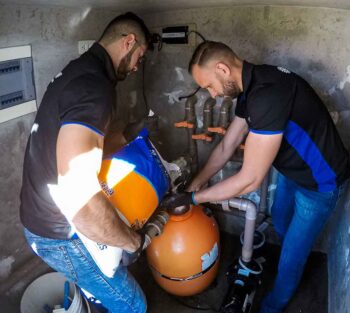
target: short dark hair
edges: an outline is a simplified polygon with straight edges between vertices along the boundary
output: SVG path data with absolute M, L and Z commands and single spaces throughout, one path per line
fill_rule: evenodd
M 108 45 L 121 37 L 126 35 L 130 33 L 134 33 L 137 39 L 140 43 L 146 46 L 150 46 L 151 35 L 147 27 L 142 19 L 135 14 L 131 12 L 126 13 L 118 16 L 113 19 L 107 26 L 103 32 L 99 40 L 98 41 Z
M 199 44 L 195 50 L 189 63 L 188 69 L 189 73 L 192 73 L 192 69 L 195 64 L 202 66 L 206 64 L 209 61 L 213 59 L 225 60 L 237 58 L 236 54 L 234 53 L 232 49 L 225 44 L 220 42 L 210 41 L 205 41 Z

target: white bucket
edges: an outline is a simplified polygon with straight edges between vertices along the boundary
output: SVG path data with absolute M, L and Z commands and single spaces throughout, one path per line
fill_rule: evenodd
M 67 279 L 62 274 L 55 272 L 49 273 L 42 276 L 33 281 L 26 289 L 22 297 L 20 307 L 21 313 L 46 313 L 45 306 L 48 305 L 51 309 L 56 305 L 62 305 L 64 298 L 64 284 Z M 67 311 L 62 310 L 62 312 L 73 313 L 91 313 L 90 308 L 88 303 L 81 295 L 76 285 L 70 282 L 70 296 L 71 304 Z

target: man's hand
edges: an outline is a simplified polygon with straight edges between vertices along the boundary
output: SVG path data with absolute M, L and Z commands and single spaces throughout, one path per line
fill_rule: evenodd
M 202 183 L 198 181 L 197 182 L 195 178 L 186 189 L 187 192 L 196 192 L 200 190 L 205 187 L 206 184 L 207 186 L 207 182 L 203 183 Z
M 168 209 L 172 209 L 180 206 L 193 204 L 197 204 L 194 198 L 194 193 L 190 192 L 181 192 L 177 193 L 174 193 L 170 195 L 165 197 L 160 204 L 160 207 Z
M 145 240 L 145 236 L 144 234 L 140 234 L 140 244 L 139 248 L 135 251 L 134 252 L 130 252 L 126 250 L 123 250 L 122 255 L 121 264 L 124 266 L 128 266 L 134 263 L 140 256 L 144 246 Z

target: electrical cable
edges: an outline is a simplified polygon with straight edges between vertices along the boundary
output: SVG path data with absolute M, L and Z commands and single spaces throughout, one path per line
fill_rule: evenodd
M 163 48 L 162 47 L 163 44 L 161 35 L 157 33 L 153 33 L 151 39 L 151 43 L 154 44 L 158 44 L 157 50 L 159 51 Z
M 158 43 L 158 50 L 159 52 L 162 48 L 163 43 L 162 38 L 158 33 L 153 33 L 152 36 L 152 43 Z M 143 85 L 142 89 L 143 95 L 144 100 L 147 111 L 147 115 L 149 111 L 149 109 L 147 101 L 145 94 L 145 78 L 144 80 L 145 72 L 145 62 L 143 62 L 143 73 L 142 75 Z M 179 97 L 179 101 L 189 98 L 196 94 L 201 88 L 202 87 L 198 87 L 196 90 L 188 95 L 182 96 Z M 193 33 L 200 37 L 203 41 L 204 42 L 206 41 L 205 37 L 200 33 L 197 31 L 193 30 L 188 33 L 189 36 L 192 32 Z
M 181 100 L 189 98 L 196 94 L 201 88 L 202 87 L 198 87 L 195 91 L 188 95 L 184 96 L 180 96 L 179 98 L 180 102 Z M 193 33 L 200 37 L 203 41 L 204 42 L 206 41 L 205 37 L 200 33 L 197 31 L 193 30 L 188 33 L 189 36 L 192 32 Z
M 195 95 L 201 88 L 202 87 L 198 87 L 195 91 L 190 94 L 185 96 L 181 96 L 178 98 L 179 100 L 180 101 L 184 99 L 190 98 L 191 97 Z
M 162 51 L 161 50 L 163 46 L 163 42 L 161 38 L 160 39 L 158 43 L 158 49 L 157 47 L 158 51 Z
M 197 31 L 193 30 L 188 33 L 189 36 L 192 32 L 193 33 L 200 37 L 203 41 L 203 42 L 207 41 L 203 35 Z

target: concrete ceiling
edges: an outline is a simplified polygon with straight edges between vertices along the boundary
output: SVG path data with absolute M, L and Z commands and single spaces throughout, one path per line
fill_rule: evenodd
M 238 5 L 289 5 L 296 6 L 319 7 L 323 7 L 345 9 L 350 9 L 350 0 L 0 0 L 0 3 L 7 4 L 35 5 L 73 7 L 88 7 L 111 8 L 123 11 L 130 10 L 138 12 L 166 11 L 180 9 L 204 7 Z

